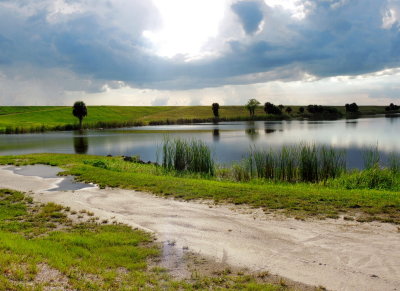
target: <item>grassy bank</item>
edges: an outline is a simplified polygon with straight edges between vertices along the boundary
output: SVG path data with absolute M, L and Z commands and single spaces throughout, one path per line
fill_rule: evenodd
M 140 125 L 175 124 L 180 124 L 198 122 L 208 122 L 213 121 L 213 117 L 211 106 L 149 106 L 145 107 L 121 106 L 88 106 L 88 117 L 84 119 L 84 127 L 89 128 L 111 128 Z M 17 133 L 40 132 L 52 130 L 72 130 L 78 127 L 78 120 L 72 116 L 72 111 L 71 107 L 54 106 L 26 106 L 16 107 L 0 106 L 0 133 Z M 249 120 L 249 114 L 243 106 L 220 106 L 220 121 Z M 261 106 L 256 111 L 254 120 L 276 120 L 296 118 L 313 118 L 309 113 L 300 114 L 298 110 L 300 106 L 291 106 L 293 110 L 290 115 L 285 114 L 281 115 L 266 115 Z M 371 114 L 385 114 L 385 106 L 361 106 L 359 116 Z M 345 115 L 345 111 L 344 107 L 335 107 L 341 114 Z M 316 118 L 324 118 L 324 116 L 316 116 Z
M 160 247 L 154 243 L 151 235 L 142 231 L 132 229 L 125 225 L 105 221 L 97 222 L 90 212 L 83 211 L 77 213 L 67 208 L 51 203 L 44 205 L 34 203 L 30 197 L 15 191 L 0 189 L 0 290 L 193 290 L 197 289 L 240 290 L 294 290 L 286 285 L 285 281 L 281 279 L 280 284 L 266 283 L 270 275 L 266 273 L 252 276 L 241 273 L 237 274 L 227 269 L 221 270 L 210 276 L 204 276 L 196 271 L 189 280 L 173 280 L 164 269 L 153 264 L 160 258 Z M 75 217 L 75 223 L 68 217 Z
M 261 180 L 253 180 L 249 182 L 235 182 L 213 178 L 205 178 L 200 175 L 190 175 L 164 171 L 159 167 L 123 161 L 121 157 L 106 157 L 83 155 L 51 154 L 35 154 L 20 156 L 0 157 L 0 164 L 33 164 L 38 163 L 58 166 L 66 170 L 64 174 L 76 175 L 77 180 L 96 183 L 103 187 L 116 187 L 146 191 L 162 196 L 179 198 L 187 200 L 196 199 L 209 199 L 218 202 L 228 202 L 236 204 L 245 204 L 255 207 L 262 207 L 266 212 L 277 211 L 295 217 L 301 218 L 313 217 L 324 218 L 328 217 L 335 218 L 342 214 L 348 219 L 355 219 L 359 221 L 371 221 L 376 220 L 385 222 L 400 223 L 400 196 L 398 191 L 390 190 L 375 190 L 366 188 L 358 189 L 348 189 L 339 185 L 333 185 L 318 183 L 298 183 L 268 182 Z

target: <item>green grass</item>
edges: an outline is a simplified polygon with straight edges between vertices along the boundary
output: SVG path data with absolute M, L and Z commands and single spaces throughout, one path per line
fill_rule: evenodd
M 240 290 L 291 290 L 290 288 L 261 282 L 254 276 L 221 272 L 214 276 L 204 276 L 198 274 L 189 280 L 175 281 L 161 268 L 148 266 L 149 259 L 157 259 L 160 254 L 159 246 L 153 242 L 153 236 L 140 230 L 134 230 L 123 224 L 101 225 L 90 221 L 75 223 L 68 218 L 67 214 L 74 215 L 70 209 L 51 203 L 43 205 L 34 204 L 31 198 L 20 192 L 4 189 L 0 189 L 0 290 L 154 290 L 193 290 L 197 289 Z M 46 280 L 38 280 L 39 273 L 49 276 Z
M 385 222 L 400 223 L 400 193 L 394 190 L 358 189 L 348 189 L 339 185 L 298 183 L 266 182 L 262 180 L 255 180 L 241 183 L 202 177 L 194 174 L 189 175 L 165 172 L 159 167 L 123 161 L 121 157 L 106 157 L 83 155 L 53 154 L 32 154 L 32 155 L 0 157 L 0 164 L 12 163 L 21 165 L 38 163 L 58 166 L 65 169 L 64 174 L 75 175 L 77 180 L 96 183 L 102 187 L 116 187 L 146 191 L 165 197 L 173 197 L 187 200 L 198 199 L 210 199 L 216 202 L 228 202 L 236 204 L 245 204 L 255 207 L 260 207 L 267 211 L 277 211 L 295 217 L 314 217 L 323 218 L 330 217 L 334 218 L 341 214 L 352 215 L 360 221 L 369 221 L 376 220 Z
M 213 121 L 213 116 L 211 106 L 140 106 L 136 107 L 130 106 L 88 106 L 88 117 L 84 119 L 84 127 L 91 128 L 98 128 L 119 127 L 149 124 L 190 123 L 190 122 Z M 77 129 L 78 120 L 72 116 L 72 107 L 54 106 L 0 106 L 0 133 L 15 133 L 36 132 L 52 130 L 66 130 Z M 245 120 L 249 119 L 249 115 L 244 106 L 220 106 L 220 116 L 221 120 Z M 270 120 L 297 118 L 307 117 L 307 114 L 303 116 L 298 113 L 299 106 L 290 106 L 294 109 L 291 115 L 282 114 L 282 116 L 266 115 L 261 107 L 257 107 L 255 120 Z M 360 106 L 360 115 L 371 114 L 385 114 L 384 106 Z M 340 112 L 344 113 L 344 106 L 336 107 Z

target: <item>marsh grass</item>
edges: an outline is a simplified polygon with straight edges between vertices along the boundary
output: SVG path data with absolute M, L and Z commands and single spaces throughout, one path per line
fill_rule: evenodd
M 267 150 L 259 150 L 254 147 L 251 148 L 248 155 L 242 163 L 237 164 L 232 168 L 233 174 L 231 175 L 237 181 L 248 181 L 253 178 L 281 182 L 318 182 L 337 177 L 342 173 L 346 171 L 345 152 L 326 146 L 317 146 L 314 144 L 303 143 L 295 146 L 283 146 L 279 151 Z
M 364 169 L 368 170 L 374 168 L 379 167 L 380 161 L 381 161 L 378 145 L 375 146 L 367 147 L 364 148 L 363 153 Z
M 388 159 L 388 167 L 393 174 L 399 174 L 400 172 L 400 154 L 392 152 L 392 153 L 389 154 Z
M 381 156 L 377 145 L 372 147 L 366 147 L 363 152 L 364 166 L 364 170 L 354 169 L 343 173 L 339 176 L 330 178 L 327 184 L 332 187 L 350 189 L 374 189 L 396 191 L 400 191 L 400 155 L 393 152 L 389 154 L 388 161 L 386 165 L 383 164 Z
M 185 171 L 191 173 L 201 173 L 213 176 L 215 172 L 215 167 L 210 148 L 202 141 L 193 139 L 189 140 L 178 138 L 171 139 L 169 136 L 165 136 L 163 142 L 161 151 L 162 159 L 161 166 L 168 171 L 176 171 L 181 172 Z

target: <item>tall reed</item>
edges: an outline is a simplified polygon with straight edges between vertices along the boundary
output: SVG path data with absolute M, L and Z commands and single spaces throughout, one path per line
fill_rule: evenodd
M 364 168 L 367 170 L 370 169 L 374 168 L 379 167 L 380 161 L 380 154 L 378 149 L 378 145 L 374 146 L 372 146 L 364 148 L 363 153 Z
M 301 144 L 299 147 L 300 156 L 299 157 L 299 181 L 315 182 L 319 181 L 318 180 L 318 162 L 319 164 L 317 149 L 315 144 Z
M 345 152 L 341 150 L 337 150 L 331 147 L 323 146 L 317 146 L 314 144 L 308 144 L 304 143 L 296 146 L 283 146 L 280 151 L 264 150 L 258 150 L 253 147 L 246 158 L 250 177 L 279 181 L 292 182 L 314 182 L 325 181 L 330 178 L 338 177 L 341 173 L 346 171 L 346 167 Z M 243 167 L 242 171 L 246 169 Z
M 400 154 L 392 152 L 392 153 L 389 154 L 388 161 L 388 167 L 393 174 L 399 174 L 400 172 Z
M 186 171 L 196 173 L 202 173 L 210 175 L 214 175 L 215 171 L 215 167 L 209 147 L 203 142 L 199 140 L 187 140 L 179 138 L 171 139 L 169 137 L 165 137 L 163 141 L 162 150 L 162 165 L 166 170 Z
M 339 176 L 346 170 L 346 160 L 345 158 L 346 154 L 345 150 L 337 150 L 331 147 L 323 146 L 319 149 L 320 159 L 320 163 L 319 180 L 326 180 L 330 178 L 335 178 Z

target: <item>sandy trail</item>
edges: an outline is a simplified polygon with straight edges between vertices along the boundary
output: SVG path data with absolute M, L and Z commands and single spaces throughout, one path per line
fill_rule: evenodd
M 268 271 L 306 284 L 319 285 L 335 290 L 400 290 L 400 233 L 397 227 L 389 224 L 348 222 L 343 220 L 299 221 L 292 219 L 267 217 L 259 210 L 245 212 L 232 209 L 228 206 L 213 206 L 203 203 L 185 202 L 161 198 L 148 194 L 128 190 L 88 188 L 75 191 L 46 191 L 62 181 L 62 178 L 43 178 L 32 176 L 22 176 L 14 173 L 4 167 L 0 167 L 0 187 L 24 191 L 32 191 L 35 199 L 42 202 L 52 201 L 79 210 L 84 209 L 92 211 L 99 217 L 110 219 L 114 216 L 118 221 L 156 233 L 161 241 L 175 241 L 178 248 L 188 247 L 193 251 L 222 262 L 256 271 Z

